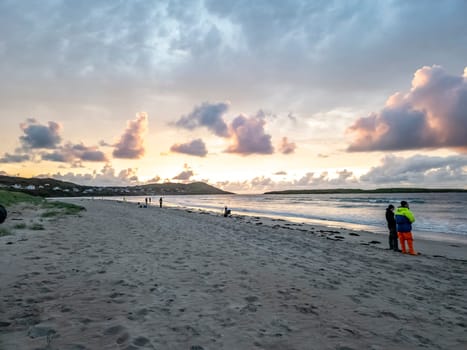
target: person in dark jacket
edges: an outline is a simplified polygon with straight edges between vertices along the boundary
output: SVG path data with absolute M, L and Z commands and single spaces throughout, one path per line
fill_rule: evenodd
M 408 248 L 408 253 L 412 255 L 419 255 L 415 251 L 413 247 L 412 227 L 412 223 L 415 222 L 415 218 L 413 214 L 409 208 L 409 204 L 405 201 L 401 201 L 401 206 L 396 209 L 395 215 L 396 225 L 402 253 L 407 253 L 405 242 L 407 242 Z
M 5 207 L 1 205 L 0 206 L 0 224 L 4 222 L 7 217 L 7 211 Z
M 398 239 L 396 222 L 394 214 L 394 209 L 396 208 L 392 205 L 389 205 L 386 209 L 386 218 L 387 224 L 389 231 L 389 249 L 392 250 L 396 251 L 400 251 L 398 247 Z

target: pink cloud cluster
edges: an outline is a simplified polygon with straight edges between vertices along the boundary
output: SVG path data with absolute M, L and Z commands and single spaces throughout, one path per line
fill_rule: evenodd
M 358 119 L 347 131 L 356 135 L 354 140 L 348 148 L 350 152 L 369 151 L 404 150 L 426 148 L 450 148 L 467 153 L 467 67 L 462 76 L 454 76 L 447 73 L 441 66 L 434 65 L 430 67 L 426 66 L 415 72 L 411 89 L 407 94 L 396 93 L 388 99 L 385 107 L 378 113 L 373 113 L 366 117 Z
M 207 153 L 207 150 L 204 142 L 200 139 L 196 139 L 187 143 L 179 144 L 175 144 L 171 146 L 170 151 L 178 153 L 182 153 L 201 157 L 205 157 Z
M 296 148 L 296 144 L 294 142 L 290 142 L 287 137 L 283 137 L 279 146 L 279 151 L 283 154 L 289 154 L 294 153 Z
M 239 115 L 232 122 L 230 126 L 230 139 L 231 143 L 225 152 L 231 153 L 235 153 L 243 155 L 249 155 L 254 153 L 259 154 L 273 154 L 274 149 L 271 143 L 271 136 L 265 133 L 264 127 L 266 122 L 262 115 L 250 116 Z
M 181 117 L 175 124 L 175 126 L 191 130 L 201 127 L 205 127 L 217 136 L 227 139 L 230 143 L 225 152 L 239 154 L 245 156 L 253 154 L 274 154 L 274 148 L 271 141 L 271 135 L 267 134 L 265 130 L 266 120 L 266 115 L 263 111 L 259 111 L 256 115 L 248 116 L 242 114 L 238 116 L 229 124 L 224 119 L 224 115 L 228 111 L 229 103 L 216 103 L 212 104 L 205 102 L 200 106 L 195 107 L 193 111 L 187 115 Z M 171 151 L 175 152 L 204 157 L 208 153 L 205 145 L 201 138 L 187 143 L 175 144 L 171 147 Z M 279 147 L 279 151 L 285 154 L 293 153 L 296 147 L 295 143 L 291 142 L 285 137 Z
M 144 156 L 145 152 L 144 141 L 144 137 L 147 132 L 148 118 L 147 114 L 145 112 L 141 112 L 136 115 L 136 119 L 131 121 L 127 121 L 127 127 L 120 139 L 114 146 L 113 156 L 116 158 L 133 159 L 138 159 Z

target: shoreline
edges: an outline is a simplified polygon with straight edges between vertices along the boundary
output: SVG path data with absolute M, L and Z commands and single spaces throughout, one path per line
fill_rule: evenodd
M 345 243 L 350 243 L 364 245 L 371 245 L 372 247 L 384 250 L 388 250 L 388 234 L 372 232 L 365 230 L 350 229 L 345 227 L 331 226 L 302 222 L 301 220 L 293 221 L 280 218 L 276 218 L 252 215 L 236 214 L 234 213 L 232 218 L 225 218 L 228 219 L 236 218 L 250 225 L 263 225 L 270 228 L 277 228 L 278 225 L 286 229 L 298 231 L 303 234 L 310 233 L 315 234 L 319 237 Z M 436 257 L 442 257 L 467 261 L 467 242 L 454 240 L 452 241 L 445 241 L 434 239 L 428 239 L 418 236 L 414 233 L 414 244 L 415 250 L 420 250 L 420 255 L 425 254 Z M 212 211 L 185 207 L 178 207 L 174 206 L 169 209 L 185 211 L 197 214 L 203 214 L 215 216 L 223 216 Z
M 336 221 L 319 218 L 310 218 L 298 215 L 292 216 L 286 214 L 276 214 L 272 212 L 256 212 L 248 207 L 244 209 L 234 207 L 233 212 L 240 216 L 259 217 L 263 217 L 269 219 L 282 219 L 296 223 L 302 223 L 307 225 L 324 226 L 339 230 L 339 229 L 357 231 L 365 231 L 384 236 L 387 235 L 386 222 L 375 223 L 367 224 L 350 221 Z M 421 229 L 416 222 L 413 233 L 415 238 L 424 240 L 457 244 L 467 245 L 467 235 L 459 233 L 455 233 L 428 231 Z M 223 205 L 217 207 L 198 205 L 190 203 L 178 203 L 177 201 L 171 202 L 166 201 L 164 206 L 182 209 L 198 210 L 210 212 L 216 214 L 223 211 Z M 144 202 L 144 196 L 130 196 L 125 200 L 121 197 L 108 198 L 103 197 L 98 200 L 122 201 L 136 204 L 138 200 Z M 166 198 L 174 199 L 178 196 L 170 196 Z
M 0 349 L 198 349 L 339 349 L 402 349 L 406 348 L 461 349 L 467 344 L 465 332 L 467 285 L 465 247 L 426 243 L 434 253 L 422 249 L 422 241 L 415 239 L 415 248 L 421 250 L 423 255 L 411 256 L 385 250 L 387 242 L 375 234 L 255 217 L 238 216 L 228 217 L 195 210 L 157 207 L 141 208 L 127 202 L 76 199 L 64 201 L 85 206 L 87 210 L 76 216 L 65 216 L 43 221 L 44 231 L 23 230 L 12 236 L 0 237 Z M 31 220 L 35 210 L 26 208 L 13 214 L 6 220 Z

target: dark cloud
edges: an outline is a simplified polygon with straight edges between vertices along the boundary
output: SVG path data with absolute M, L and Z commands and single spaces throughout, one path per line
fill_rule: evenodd
M 180 180 L 185 181 L 189 180 L 194 174 L 192 170 L 185 170 L 180 173 L 172 178 L 172 179 L 176 180 Z
M 388 155 L 383 158 L 380 165 L 373 167 L 365 174 L 360 177 L 361 181 L 367 183 L 388 185 L 423 186 L 433 186 L 440 187 L 453 186 L 457 187 L 460 185 L 464 186 L 467 181 L 467 156 L 462 156 L 434 157 L 418 155 L 407 158 L 397 157 L 393 155 Z
M 30 156 L 26 154 L 13 154 L 5 153 L 3 157 L 1 158 L 0 159 L 0 163 L 19 163 L 24 162 L 30 160 Z
M 61 137 L 59 134 L 61 127 L 58 123 L 51 121 L 48 122 L 48 126 L 42 125 L 38 123 L 35 119 L 29 119 L 25 122 L 20 124 L 20 129 L 24 132 L 25 136 L 20 136 L 20 140 L 22 144 L 25 149 L 52 149 L 56 148 L 61 141 Z
M 127 127 L 125 131 L 118 142 L 114 145 L 115 147 L 113 154 L 114 158 L 137 159 L 141 158 L 145 153 L 144 142 L 144 136 L 147 131 L 147 114 L 143 112 L 137 114 L 137 116 L 135 120 L 127 122 Z
M 279 171 L 275 173 L 273 174 L 275 175 L 287 175 L 287 172 L 285 171 Z
M 289 154 L 294 153 L 296 148 L 296 144 L 294 142 L 290 142 L 287 137 L 283 137 L 279 146 L 279 151 L 283 154 Z
M 207 152 L 208 154 L 206 147 L 204 143 L 201 139 L 197 139 L 190 142 L 182 144 L 175 144 L 169 149 L 173 152 L 181 153 L 191 155 L 202 157 L 206 156 Z
M 43 160 L 47 160 L 57 162 L 64 162 L 73 163 L 82 161 L 99 162 L 103 162 L 108 160 L 105 154 L 96 147 L 88 146 L 81 144 L 74 144 L 68 143 L 58 148 L 53 152 L 49 153 L 43 153 L 41 156 Z
M 181 117 L 175 124 L 176 126 L 192 130 L 199 127 L 206 127 L 216 135 L 222 137 L 228 137 L 228 129 L 227 125 L 223 119 L 223 115 L 228 111 L 229 104 L 224 102 L 212 104 L 205 102 L 200 106 L 196 106 L 190 114 Z
M 240 115 L 233 120 L 230 126 L 230 139 L 232 143 L 225 152 L 231 153 L 235 153 L 243 155 L 258 154 L 273 154 L 274 149 L 271 143 L 271 136 L 265 133 L 264 127 L 266 122 L 265 119 L 260 116 L 255 116 L 249 117 L 242 115 Z
M 184 170 L 177 175 L 171 179 L 180 180 L 184 182 L 189 180 L 194 174 L 194 173 L 187 163 L 185 163 L 184 166 Z
M 412 84 L 412 89 L 404 95 L 398 93 L 390 97 L 380 113 L 374 113 L 358 120 L 349 128 L 350 132 L 356 134 L 355 141 L 348 147 L 348 151 L 375 151 L 402 150 L 426 148 L 451 148 L 467 153 L 467 100 L 467 67 L 462 77 L 449 75 L 440 65 L 431 67 L 424 67 L 416 71 Z
M 395 81 L 401 82 L 400 73 L 406 74 L 422 62 L 440 62 L 458 67 L 467 56 L 465 13 L 467 6 L 464 0 L 440 1 L 376 1 L 358 2 L 293 0 L 285 1 L 237 1 L 233 4 L 218 0 L 181 2 L 171 0 L 152 2 L 61 1 L 45 0 L 38 2 L 0 1 L 0 32 L 10 34 L 2 39 L 0 74 L 9 84 L 0 85 L 0 106 L 16 93 L 45 103 L 60 101 L 70 92 L 79 100 L 84 97 L 99 105 L 101 98 L 109 98 L 109 88 L 118 102 L 117 111 L 122 104 L 121 97 L 128 97 L 129 87 L 152 92 L 154 87 L 201 94 L 217 93 L 221 84 L 223 94 L 232 98 L 240 96 L 256 101 L 287 90 L 296 98 L 308 97 L 319 103 L 336 104 L 335 95 L 317 96 L 317 86 L 324 90 L 337 89 L 344 91 L 339 100 L 352 101 L 354 89 L 374 94 L 376 86 L 381 91 Z M 380 79 L 374 79 L 376 71 Z
M 150 179 L 145 182 L 146 184 L 159 183 L 161 181 L 161 177 L 157 175 L 155 176 L 154 177 Z

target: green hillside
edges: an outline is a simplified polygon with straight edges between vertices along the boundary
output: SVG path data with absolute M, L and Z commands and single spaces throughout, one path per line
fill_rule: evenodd
M 134 186 L 84 186 L 72 183 L 49 178 L 28 178 L 5 176 L 0 176 L 0 188 L 11 191 L 22 192 L 36 196 L 49 197 L 68 197 L 91 196 L 120 196 L 143 195 L 200 195 L 223 194 L 231 194 L 231 192 L 227 192 L 202 182 L 197 182 L 185 184 L 177 183 L 150 184 Z

